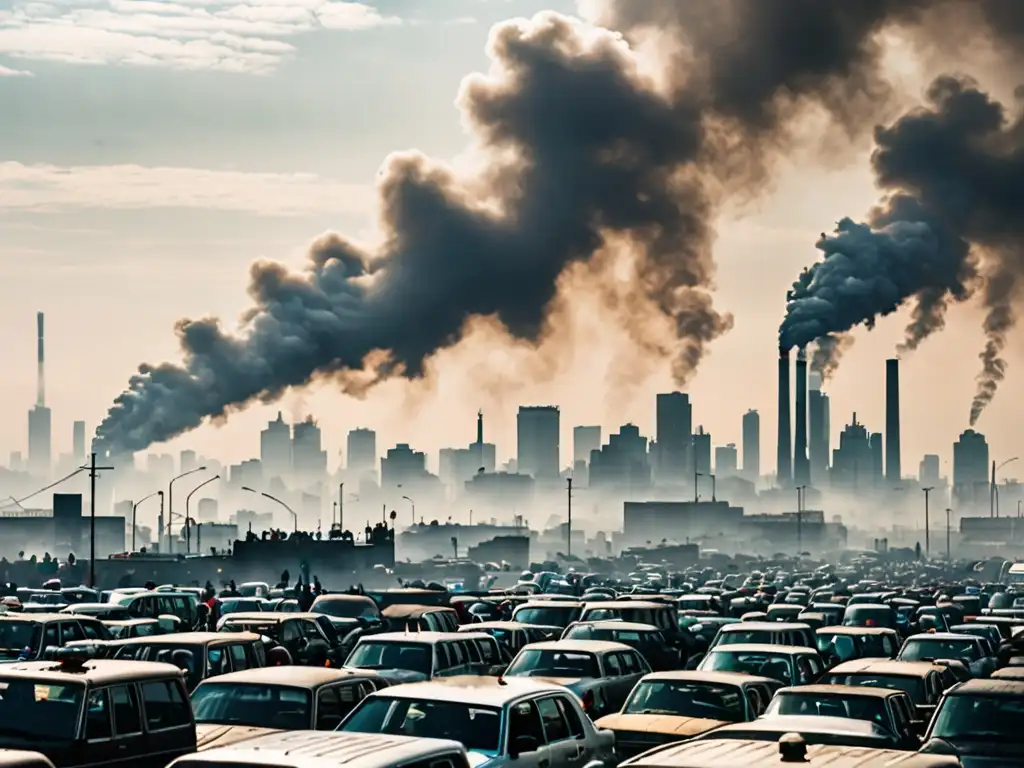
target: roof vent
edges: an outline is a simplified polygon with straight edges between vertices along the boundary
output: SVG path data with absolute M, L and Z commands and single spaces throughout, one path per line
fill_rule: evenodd
M 780 738 L 778 743 L 779 747 L 779 754 L 782 762 L 787 763 L 803 763 L 807 762 L 807 745 L 802 736 L 798 733 L 787 733 Z

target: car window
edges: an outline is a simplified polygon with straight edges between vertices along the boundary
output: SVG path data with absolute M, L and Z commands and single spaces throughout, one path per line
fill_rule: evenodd
M 56 647 L 60 646 L 58 627 L 56 623 L 46 624 L 44 638 L 44 650 L 48 647 Z
M 464 641 L 459 644 L 464 646 L 464 650 L 468 655 L 470 663 L 478 664 L 482 662 L 479 646 L 475 640 Z
M 460 666 L 465 665 L 467 661 L 464 650 L 459 643 L 453 642 L 449 644 L 449 652 L 452 657 L 452 662 L 453 666 Z
M 582 738 L 585 734 L 582 722 L 576 710 L 568 700 L 564 697 L 559 696 L 554 699 L 568 728 L 570 735 L 574 738 Z
M 563 719 L 561 711 L 553 698 L 543 698 L 536 703 L 538 708 L 548 743 L 553 743 L 571 738 L 567 723 Z
M 481 653 L 483 662 L 489 665 L 495 665 L 500 663 L 496 642 L 492 637 L 487 639 L 481 639 L 477 644 Z
M 112 738 L 112 728 L 110 711 L 108 706 L 106 690 L 93 690 L 88 697 L 86 716 L 86 739 L 91 741 L 108 739 Z
M 62 622 L 60 626 L 61 632 L 61 645 L 65 645 L 70 642 L 75 641 L 84 640 L 85 638 L 83 631 L 77 622 Z
M 227 652 L 223 646 L 210 646 L 207 650 L 207 677 L 214 677 L 226 673 L 230 671 Z
M 325 686 L 318 691 L 315 730 L 332 730 L 340 723 L 344 716 L 340 694 L 341 686 Z
M 233 644 L 228 647 L 231 659 L 231 664 L 233 671 L 238 671 L 250 668 L 245 647 L 239 644 Z
M 440 672 L 449 669 L 452 665 L 448 649 L 448 643 L 438 643 L 434 645 L 435 665 L 435 672 Z
M 619 658 L 619 654 L 613 653 L 604 655 L 604 658 L 605 675 L 611 677 L 617 677 L 623 674 L 621 663 Z
M 93 640 L 97 640 L 101 639 L 101 635 L 96 625 L 88 621 L 86 621 L 79 624 L 83 632 L 86 639 Z
M 114 729 L 118 737 L 142 733 L 141 712 L 134 686 L 115 686 L 110 689 L 110 696 L 114 719 Z
M 153 731 L 188 725 L 192 723 L 192 716 L 191 705 L 178 685 L 169 681 L 143 683 L 142 693 L 148 730 Z

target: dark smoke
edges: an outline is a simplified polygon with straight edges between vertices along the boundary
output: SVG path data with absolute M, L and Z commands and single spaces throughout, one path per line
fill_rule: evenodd
M 988 315 L 983 327 L 987 336 L 977 394 L 971 409 L 972 425 L 992 398 L 1006 371 L 1001 354 L 1016 317 L 1013 308 L 1024 272 L 1024 112 L 1009 120 L 1006 109 L 967 78 L 938 77 L 928 90 L 928 108 L 915 110 L 888 127 L 878 129 L 872 163 L 880 187 L 893 193 L 883 206 L 871 213 L 870 227 L 843 220 L 839 236 L 822 240 L 827 259 L 805 271 L 792 290 L 780 334 L 787 344 L 801 345 L 822 334 L 844 331 L 862 323 L 868 326 L 909 300 L 915 301 L 902 349 L 914 350 L 927 336 L 943 327 L 945 310 L 950 301 L 964 301 L 980 282 L 984 287 L 980 294 Z
M 469 318 L 495 316 L 514 336 L 533 342 L 541 338 L 558 277 L 574 262 L 588 262 L 605 247 L 607 234 L 631 248 L 639 287 L 678 331 L 672 371 L 681 382 L 695 370 L 709 343 L 732 323 L 711 306 L 713 219 L 725 193 L 757 194 L 788 137 L 791 121 L 806 104 L 819 104 L 850 133 L 865 125 L 889 93 L 880 74 L 876 32 L 891 23 L 914 22 L 927 1 L 827 3 L 813 0 L 732 0 L 712 3 L 620 0 L 604 8 L 626 34 L 656 18 L 627 18 L 631 14 L 665 14 L 685 25 L 671 28 L 686 56 L 676 62 L 665 93 L 638 75 L 636 60 L 625 41 L 614 33 L 581 28 L 554 13 L 502 24 L 493 29 L 489 48 L 494 74 L 466 78 L 458 101 L 464 120 L 479 142 L 488 170 L 474 179 L 457 179 L 449 169 L 414 153 L 392 155 L 385 164 L 379 187 L 384 246 L 372 253 L 335 234 L 314 243 L 305 274 L 292 275 L 276 264 L 254 264 L 249 290 L 254 302 L 238 335 L 227 333 L 215 319 L 178 323 L 184 364 L 142 365 L 97 431 L 99 438 L 115 453 L 141 450 L 257 400 L 270 401 L 318 376 L 335 375 L 349 391 L 364 389 L 389 376 L 422 376 L 427 358 L 458 341 Z

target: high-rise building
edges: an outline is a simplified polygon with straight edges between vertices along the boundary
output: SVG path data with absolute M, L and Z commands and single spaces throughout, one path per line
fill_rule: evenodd
M 758 411 L 749 409 L 742 419 L 742 441 L 743 463 L 743 474 L 747 480 L 756 483 L 760 475 L 760 419 Z
M 820 374 L 812 372 L 809 376 L 808 409 L 808 417 L 809 425 L 808 438 L 810 473 L 810 481 L 813 486 L 822 487 L 827 484 L 830 464 L 831 447 L 830 442 L 830 401 L 828 395 L 821 390 L 822 379 Z
M 589 463 L 592 451 L 601 449 L 602 429 L 600 426 L 575 426 L 573 429 L 573 444 L 574 464 L 580 462 Z
M 496 465 L 496 444 L 484 442 L 484 419 L 482 411 L 478 411 L 477 420 L 476 440 L 467 448 L 472 474 L 482 471 L 486 473 L 494 472 Z M 466 479 L 471 479 L 472 475 Z
M 426 457 L 424 453 L 415 451 L 407 444 L 399 444 L 388 450 L 385 457 L 381 459 L 381 488 L 395 488 L 421 479 L 427 475 L 426 466 Z
M 73 421 L 73 442 L 72 457 L 75 462 L 82 462 L 85 460 L 86 447 L 86 430 L 84 421 Z
M 857 416 L 854 412 L 852 421 L 840 434 L 839 447 L 834 450 L 830 475 L 832 486 L 851 489 L 866 489 L 874 484 L 872 476 L 872 458 L 869 434 L 864 425 L 857 422 Z
M 326 473 L 327 461 L 327 453 L 322 448 L 322 434 L 320 428 L 310 416 L 303 421 L 294 425 L 291 450 L 293 472 L 301 478 L 309 480 L 321 480 Z
M 693 468 L 692 437 L 692 405 L 687 394 L 679 392 L 657 394 L 656 400 L 656 417 L 655 462 L 657 475 L 660 482 L 685 481 L 692 475 Z
M 717 446 L 715 449 L 715 463 L 714 472 L 717 478 L 722 479 L 737 475 L 737 465 L 738 453 L 735 444 L 730 443 L 724 446 Z
M 899 360 L 894 358 L 886 360 L 885 435 L 886 439 L 885 472 L 888 485 L 895 487 L 901 483 L 901 440 L 899 372 Z
M 520 473 L 530 475 L 539 480 L 548 479 L 557 479 L 560 474 L 560 451 L 559 447 L 560 429 L 560 414 L 557 406 L 520 406 L 517 416 L 517 465 Z
M 953 481 L 955 486 L 968 485 L 979 483 L 989 484 L 989 447 L 984 435 L 972 429 L 967 429 L 961 434 L 959 439 L 953 446 Z
M 712 468 L 711 457 L 712 453 L 711 446 L 711 434 L 704 431 L 703 426 L 700 426 L 697 432 L 692 437 L 693 452 L 696 472 L 707 475 L 711 473 Z
M 353 472 L 376 471 L 377 456 L 375 431 L 364 428 L 356 428 L 349 432 L 347 438 L 347 469 Z
M 638 489 L 645 487 L 650 483 L 650 467 L 647 460 L 647 438 L 642 436 L 635 425 L 627 424 L 620 427 L 619 432 L 609 436 L 609 444 L 591 452 L 589 480 L 590 487 L 618 486 L 623 488 Z
M 52 434 L 51 413 L 45 404 L 44 321 L 44 314 L 40 311 L 37 315 L 37 403 L 28 413 L 28 469 L 31 474 L 40 478 L 49 478 L 53 464 L 51 438 Z
M 183 473 L 192 471 L 198 468 L 200 465 L 198 456 L 194 450 L 185 449 L 180 452 L 179 457 L 179 471 Z
M 871 458 L 871 484 L 877 487 L 882 486 L 884 477 L 883 470 L 883 434 L 876 432 L 869 435 L 869 446 Z
M 175 468 L 173 455 L 168 454 L 148 454 L 146 458 L 146 469 L 147 473 L 155 477 L 161 482 L 168 480 L 175 475 Z
M 919 466 L 919 482 L 922 487 L 937 487 L 942 485 L 940 471 L 940 456 L 933 454 L 926 454 L 922 459 Z
M 290 476 L 293 467 L 292 454 L 292 427 L 284 421 L 281 412 L 278 412 L 277 417 L 274 421 L 269 422 L 267 427 L 261 431 L 261 454 L 260 458 L 263 475 L 269 479 L 285 477 Z

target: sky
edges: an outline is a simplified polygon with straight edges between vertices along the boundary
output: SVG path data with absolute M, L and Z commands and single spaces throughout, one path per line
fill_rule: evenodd
M 256 258 L 275 259 L 297 268 L 309 243 L 328 229 L 371 240 L 376 230 L 375 176 L 390 151 L 414 149 L 459 166 L 469 142 L 454 102 L 462 77 L 489 67 L 484 45 L 493 23 L 547 9 L 574 14 L 573 0 L 380 0 L 368 4 L 328 0 L 0 0 L 0 343 L 5 371 L 0 379 L 0 456 L 27 449 L 27 410 L 35 402 L 35 312 L 47 315 L 47 401 L 53 412 L 55 453 L 70 450 L 72 420 L 83 419 L 92 431 L 140 363 L 178 359 L 174 322 L 213 315 L 232 323 L 246 310 L 248 267 Z M 515 454 L 515 409 L 520 403 L 562 406 L 562 462 L 570 461 L 572 424 L 601 424 L 608 433 L 627 421 L 652 434 L 655 393 L 674 389 L 669 365 L 640 358 L 600 307 L 580 294 L 568 303 L 572 348 L 530 350 L 502 339 L 500 331 L 486 327 L 432 361 L 425 381 L 386 383 L 357 401 L 327 382 L 314 385 L 153 448 L 156 453 L 190 447 L 232 463 L 258 453 L 258 429 L 280 409 L 291 420 L 316 415 L 334 464 L 348 428 L 377 428 L 380 449 L 404 441 L 436 458 L 437 448 L 471 442 L 478 407 L 501 460 Z M 694 402 L 695 417 L 717 444 L 740 443 L 740 416 L 751 407 L 762 413 L 762 467 L 774 468 L 776 339 L 789 285 L 816 256 L 814 241 L 844 216 L 861 217 L 876 201 L 865 145 L 841 147 L 826 165 L 810 154 L 787 159 L 768 194 L 739 208 L 727 208 L 717 222 L 715 304 L 735 317 L 733 330 L 717 340 L 686 389 Z M 902 362 L 903 468 L 913 475 L 923 453 L 940 453 L 949 472 L 952 443 L 965 428 L 981 349 L 980 309 L 969 304 L 951 309 L 947 328 Z M 884 359 L 893 355 L 907 316 L 902 313 L 883 319 L 872 333 L 860 329 L 828 390 L 832 400 L 833 444 L 853 413 L 875 431 L 883 427 Z M 1007 380 L 979 423 L 999 460 L 1017 454 L 1024 416 L 1015 401 L 1024 358 L 1011 340 Z M 892 73 L 910 105 L 920 98 L 930 73 L 895 56 Z

